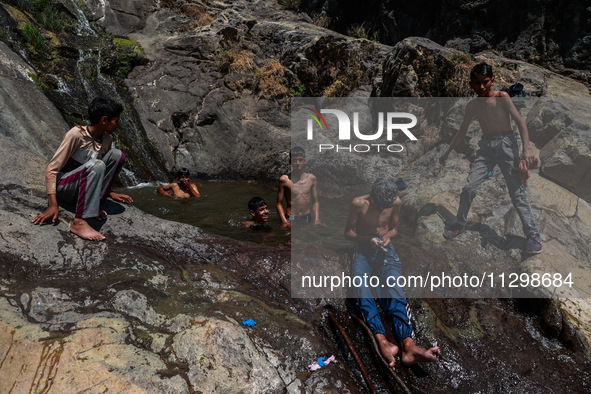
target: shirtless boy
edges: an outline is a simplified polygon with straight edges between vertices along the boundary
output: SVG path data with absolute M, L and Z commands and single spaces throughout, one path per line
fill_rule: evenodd
M 113 132 L 117 129 L 120 115 L 123 109 L 120 104 L 106 98 L 96 98 L 90 105 L 88 111 L 90 126 L 76 126 L 67 132 L 60 146 L 47 166 L 45 175 L 48 198 L 48 208 L 33 219 L 33 224 L 41 224 L 50 219 L 54 224 L 58 218 L 59 212 L 57 197 L 67 202 L 76 204 L 75 218 L 70 227 L 71 232 L 87 240 L 99 241 L 106 238 L 91 227 L 85 219 L 92 218 L 103 220 L 108 216 L 102 207 L 108 196 L 119 202 L 134 202 L 130 196 L 111 191 L 112 183 L 119 173 L 125 160 L 125 155 L 118 149 L 111 149 Z
M 308 223 L 312 222 L 310 204 L 314 213 L 313 225 L 323 225 L 319 218 L 319 203 L 317 195 L 316 178 L 313 174 L 303 172 L 306 161 L 304 148 L 298 147 L 293 147 L 290 152 L 290 162 L 292 169 L 290 175 L 283 175 L 279 178 L 279 182 L 276 206 L 281 222 L 281 228 L 285 228 L 290 227 L 292 223 Z M 286 207 L 284 211 L 283 204 L 284 199 L 286 202 Z
M 190 184 L 190 171 L 186 168 L 181 168 L 177 173 L 178 182 L 174 182 L 167 185 L 163 186 L 157 188 L 157 192 L 168 197 L 177 197 L 182 198 L 197 197 L 201 197 L 201 196 L 195 184 Z M 167 191 L 172 190 L 172 195 Z
M 267 231 L 272 230 L 268 223 L 268 218 L 269 210 L 266 202 L 263 198 L 259 197 L 254 197 L 249 201 L 248 206 L 249 212 L 253 220 L 251 220 L 244 222 L 245 226 L 253 230 L 263 230 Z
M 354 198 L 352 202 L 345 230 L 345 238 L 355 242 L 355 252 L 352 269 L 354 277 L 379 276 L 381 284 L 386 283 L 388 277 L 399 277 L 401 270 L 401 263 L 392 244 L 392 239 L 397 235 L 399 215 L 402 204 L 401 200 L 397 195 L 397 187 L 394 181 L 387 179 L 379 179 L 372 186 L 370 194 Z M 437 346 L 425 349 L 416 345 L 412 338 L 412 331 L 406 309 L 407 304 L 401 287 L 376 286 L 375 290 L 380 303 L 387 317 L 387 321 L 402 351 L 401 359 L 403 364 L 410 365 L 419 362 L 435 361 L 441 352 Z M 394 358 L 400 348 L 387 340 L 385 331 L 370 286 L 356 288 L 362 315 L 373 333 L 383 356 L 388 362 L 390 367 L 394 369 Z
M 473 67 L 470 76 L 470 86 L 478 96 L 467 104 L 464 120 L 449 146 L 439 159 L 440 163 L 444 164 L 452 150 L 456 148 L 465 136 L 472 119 L 477 118 L 483 133 L 475 159 L 471 166 L 467 181 L 462 191 L 456 220 L 445 228 L 444 233 L 445 238 L 454 238 L 464 231 L 470 207 L 479 186 L 497 163 L 503 175 L 513 204 L 521 220 L 526 241 L 526 252 L 531 254 L 540 253 L 542 249 L 541 239 L 534 218 L 526 189 L 526 184 L 519 181 L 519 163 L 521 158 L 529 168 L 538 162 L 530 147 L 528 128 L 506 92 L 491 90 L 494 81 L 492 67 L 486 63 L 481 63 Z M 515 121 L 520 132 L 523 150 L 520 156 L 516 135 L 512 129 L 511 118 Z

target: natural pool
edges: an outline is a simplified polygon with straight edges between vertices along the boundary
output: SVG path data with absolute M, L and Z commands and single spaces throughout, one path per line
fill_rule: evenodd
M 276 189 L 256 182 L 240 181 L 207 181 L 193 180 L 203 197 L 185 199 L 171 198 L 158 194 L 156 190 L 159 185 L 155 183 L 143 184 L 125 189 L 124 193 L 129 194 L 134 200 L 134 205 L 145 212 L 164 219 L 194 225 L 212 233 L 246 241 L 282 246 L 290 246 L 292 241 L 292 230 L 280 229 L 280 220 L 275 208 L 276 198 Z M 321 219 L 326 226 L 317 228 L 312 226 L 300 227 L 297 231 L 297 242 L 320 244 L 334 250 L 353 245 L 343 237 L 350 201 L 320 198 L 320 207 Z M 265 199 L 269 207 L 269 222 L 273 230 L 267 233 L 248 230 L 243 223 L 251 218 L 247 207 L 249 201 L 254 195 Z

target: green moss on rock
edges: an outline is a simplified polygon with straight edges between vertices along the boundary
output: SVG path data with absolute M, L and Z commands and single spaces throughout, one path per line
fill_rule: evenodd
M 127 77 L 134 67 L 147 64 L 148 60 L 145 56 L 145 52 L 138 42 L 122 38 L 114 38 L 113 41 L 116 51 L 116 68 L 115 75 L 118 77 L 123 79 Z

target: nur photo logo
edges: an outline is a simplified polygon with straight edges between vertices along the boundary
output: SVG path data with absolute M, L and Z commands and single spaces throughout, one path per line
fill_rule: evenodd
M 379 112 L 372 116 L 372 127 L 367 126 L 367 114 L 359 111 L 348 111 L 331 108 L 324 108 L 316 109 L 310 106 L 302 107 L 303 112 L 307 116 L 305 126 L 305 134 L 308 141 L 318 140 L 318 152 L 332 151 L 337 152 L 363 153 L 372 152 L 389 152 L 394 153 L 404 151 L 404 146 L 398 143 L 391 143 L 401 132 L 410 142 L 418 140 L 411 130 L 418 122 L 417 117 L 410 112 Z M 359 121 L 365 114 L 365 122 Z M 336 141 L 326 142 L 327 138 Z M 320 132 L 321 138 L 315 138 Z M 331 127 L 329 133 L 329 123 Z M 363 143 L 353 143 L 358 141 Z M 332 126 L 336 124 L 336 128 Z

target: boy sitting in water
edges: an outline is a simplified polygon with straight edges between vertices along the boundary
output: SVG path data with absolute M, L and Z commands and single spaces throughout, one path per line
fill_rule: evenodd
M 370 194 L 354 198 L 352 202 L 345 230 L 345 238 L 355 242 L 355 251 L 352 268 L 353 277 L 379 276 L 381 285 L 375 287 L 376 293 L 392 332 L 401 347 L 401 359 L 403 364 L 410 365 L 419 362 L 434 361 L 440 356 L 440 350 L 437 346 L 426 350 L 416 345 L 412 338 L 412 330 L 406 309 L 407 305 L 402 289 L 396 285 L 392 286 L 386 285 L 390 278 L 399 278 L 401 271 L 401 262 L 392 245 L 392 239 L 397 235 L 399 215 L 402 204 L 401 199 L 397 197 L 397 187 L 394 181 L 387 179 L 378 179 L 372 186 Z M 355 288 L 363 317 L 374 335 L 382 355 L 388 362 L 390 368 L 394 369 L 394 358 L 400 348 L 387 340 L 384 327 L 370 287 L 365 284 Z
M 91 227 L 87 221 L 87 218 L 106 219 L 108 213 L 102 208 L 108 196 L 119 202 L 134 202 L 130 196 L 113 192 L 111 190 L 113 182 L 119 174 L 125 160 L 125 155 L 118 149 L 111 149 L 113 133 L 119 125 L 119 117 L 123 109 L 122 105 L 107 98 L 95 98 L 88 107 L 89 126 L 75 126 L 66 133 L 61 144 L 47 166 L 45 174 L 48 199 L 48 208 L 31 222 L 42 225 L 48 219 L 55 223 L 58 218 L 59 212 L 57 197 L 67 202 L 76 204 L 75 217 L 69 228 L 71 232 L 87 240 L 100 241 L 106 239 L 103 235 Z
M 182 198 L 197 197 L 201 197 L 201 196 L 195 184 L 190 184 L 190 171 L 186 168 L 182 168 L 177 172 L 178 182 L 174 182 L 167 185 L 158 187 L 157 192 L 168 197 L 177 197 Z M 169 193 L 168 190 L 172 190 L 172 194 Z
M 526 184 L 520 182 L 519 171 L 520 159 L 529 168 L 535 167 L 537 160 L 530 148 L 528 128 L 506 92 L 491 90 L 494 81 L 492 67 L 486 63 L 480 63 L 473 67 L 470 74 L 470 86 L 478 96 L 467 104 L 464 120 L 449 146 L 439 159 L 440 163 L 444 164 L 450 153 L 464 138 L 470 124 L 475 117 L 478 121 L 483 133 L 475 159 L 471 166 L 465 185 L 461 193 L 457 217 L 454 222 L 446 226 L 443 234 L 445 238 L 455 238 L 464 231 L 470 207 L 479 186 L 487 177 L 487 175 L 497 164 L 503 175 L 513 204 L 521 220 L 526 240 L 526 252 L 532 254 L 540 253 L 543 248 L 527 194 Z M 511 119 L 515 121 L 520 131 L 523 151 L 520 156 L 516 135 L 512 128 Z
M 282 223 L 281 228 L 291 227 L 291 223 L 302 223 L 307 224 L 312 222 L 310 203 L 314 214 L 314 218 L 313 222 L 315 226 L 322 225 L 319 218 L 319 203 L 317 195 L 316 178 L 313 174 L 304 172 L 304 167 L 306 162 L 304 149 L 300 147 L 293 147 L 290 152 L 290 162 L 292 170 L 290 175 L 282 175 L 279 180 L 276 208 Z M 286 207 L 284 211 L 283 204 L 284 199 L 286 202 Z
M 252 220 L 244 222 L 245 226 L 252 230 L 263 230 L 267 231 L 271 229 L 268 223 L 268 216 L 269 210 L 266 202 L 263 198 L 259 197 L 254 197 L 249 201 L 248 206 L 249 212 L 252 218 Z

